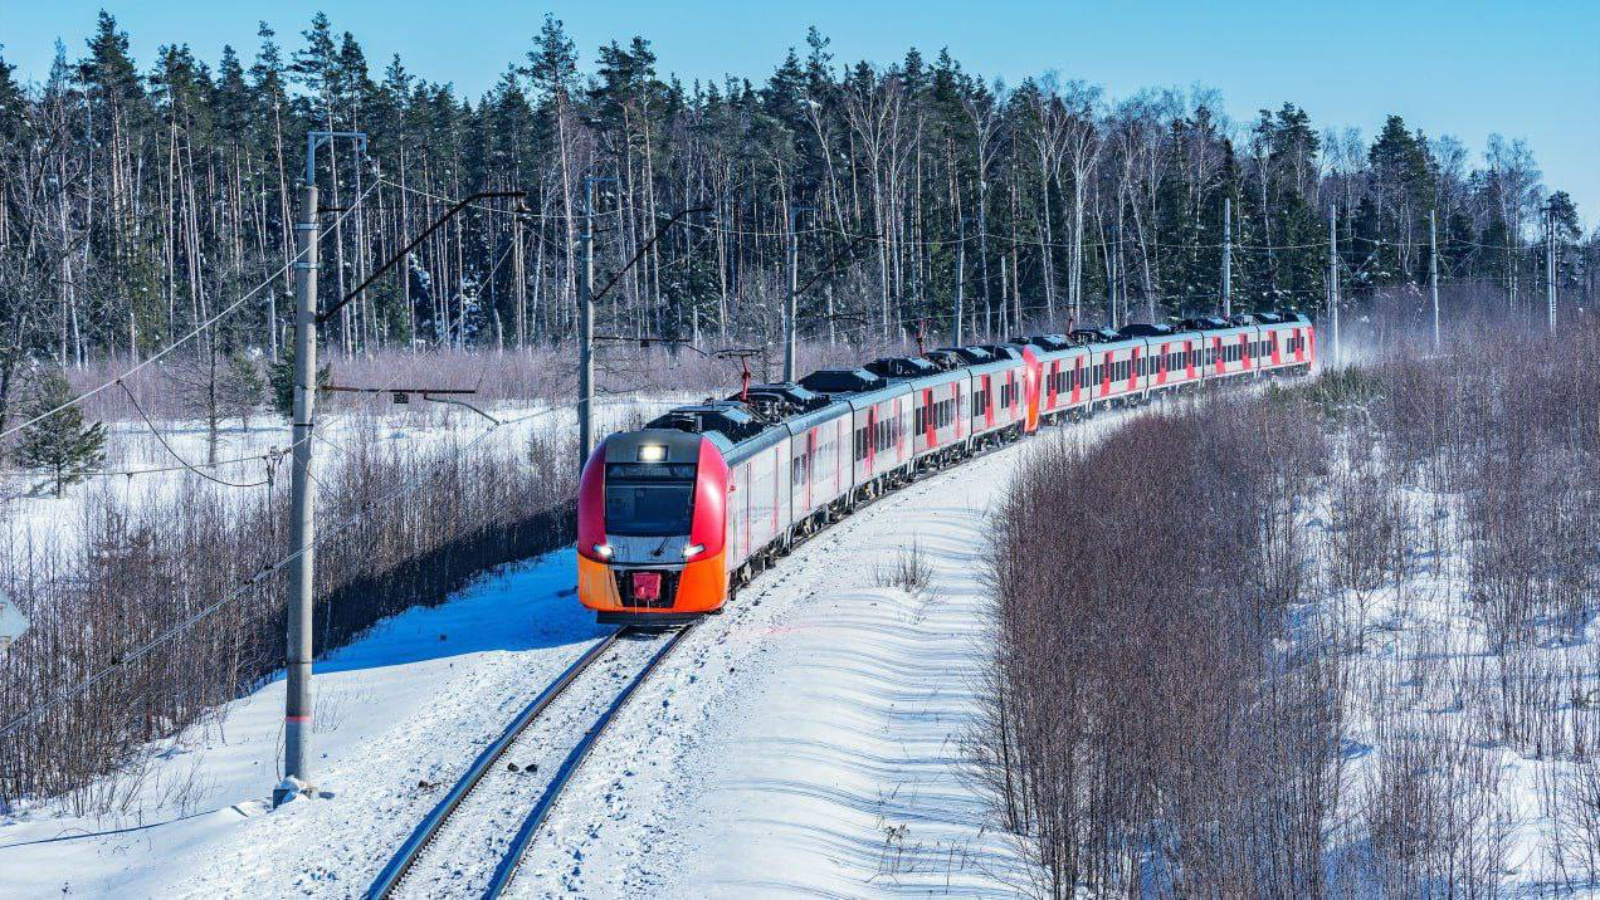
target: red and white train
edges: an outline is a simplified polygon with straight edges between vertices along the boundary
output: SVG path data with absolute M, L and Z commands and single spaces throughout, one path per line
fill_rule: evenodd
M 593 452 L 581 475 L 578 508 L 578 588 L 580 598 L 602 621 L 667 626 L 720 610 L 733 591 L 804 538 L 919 474 L 954 464 L 984 448 L 1034 432 L 1043 424 L 1082 417 L 1102 408 L 1143 403 L 1164 394 L 1223 380 L 1306 373 L 1316 355 L 1314 327 L 1304 315 L 1289 313 L 1186 320 L 1180 327 L 1142 325 L 1020 338 L 1008 344 L 940 349 L 914 357 L 880 359 L 857 369 L 821 370 L 792 383 L 752 386 L 732 398 L 673 409 L 641 430 L 611 435 Z

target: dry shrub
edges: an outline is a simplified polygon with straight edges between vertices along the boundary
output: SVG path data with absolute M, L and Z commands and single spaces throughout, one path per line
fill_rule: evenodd
M 895 587 L 911 594 L 918 594 L 931 584 L 933 572 L 931 564 L 921 550 L 919 543 L 913 540 L 911 544 L 900 548 L 897 552 L 894 563 L 887 567 L 880 566 L 875 573 L 875 583 L 881 587 Z
M 1323 814 L 1336 793 L 1333 769 L 1337 715 L 1335 657 L 1284 650 L 1289 611 L 1302 601 L 1308 558 L 1293 524 L 1323 462 L 1322 438 L 1302 403 L 1226 399 L 1135 420 L 1095 448 L 1047 447 L 1030 458 L 1003 501 L 992 542 L 995 642 L 983 724 L 973 742 L 975 758 L 1004 826 L 1019 836 L 1039 866 L 1041 894 L 1065 898 L 1081 887 L 1099 893 L 1144 892 L 1162 896 L 1302 896 L 1320 889 Z

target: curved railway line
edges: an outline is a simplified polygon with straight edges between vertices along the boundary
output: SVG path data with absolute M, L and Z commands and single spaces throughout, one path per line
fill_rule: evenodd
M 694 627 L 690 625 L 669 633 L 625 626 L 597 641 L 523 709 L 502 734 L 478 755 L 466 771 L 405 840 L 365 893 L 368 898 L 419 896 L 500 896 L 515 876 L 523 855 L 586 757 L 618 713 Z

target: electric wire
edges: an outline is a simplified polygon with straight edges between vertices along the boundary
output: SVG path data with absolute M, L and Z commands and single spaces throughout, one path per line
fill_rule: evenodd
M 116 378 L 105 382 L 29 419 L 0 431 L 0 441 L 106 390 L 118 383 L 121 379 L 131 376 L 165 357 L 237 310 L 254 297 L 264 288 L 272 284 L 285 272 L 305 255 L 305 250 L 297 253 L 273 274 L 229 305 L 183 335 Z M 331 227 L 335 227 L 353 212 L 376 187 L 378 182 L 374 182 L 353 204 L 342 212 Z
M 143 409 L 135 396 L 123 380 L 119 378 L 116 383 L 124 392 L 152 434 L 166 451 L 170 455 L 185 469 L 207 480 L 222 486 L 237 488 L 251 488 L 265 486 L 273 481 L 271 475 L 259 482 L 243 483 L 230 482 L 216 477 L 189 463 L 174 449 Z M 268 454 L 263 457 L 268 460 L 269 467 L 274 464 L 271 459 L 272 455 Z

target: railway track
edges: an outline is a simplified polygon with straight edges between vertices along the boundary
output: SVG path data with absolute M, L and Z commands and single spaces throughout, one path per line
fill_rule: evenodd
M 537 696 L 473 762 L 467 771 L 421 822 L 377 876 L 364 896 L 368 898 L 462 896 L 497 897 L 511 883 L 522 856 L 595 743 L 637 690 L 692 629 L 692 625 L 667 633 L 624 627 L 597 642 Z

